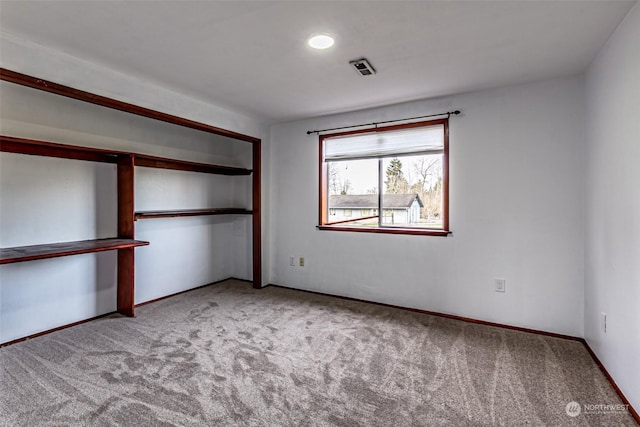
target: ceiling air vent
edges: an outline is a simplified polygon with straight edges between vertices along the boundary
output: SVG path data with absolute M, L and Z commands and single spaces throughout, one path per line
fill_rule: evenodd
M 376 71 L 368 61 L 366 58 L 361 58 L 359 59 L 348 62 L 361 76 L 367 76 L 376 74 Z

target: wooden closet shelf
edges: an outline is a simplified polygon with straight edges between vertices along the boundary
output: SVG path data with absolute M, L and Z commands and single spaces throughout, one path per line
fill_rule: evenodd
M 225 175 L 250 175 L 253 170 L 242 168 L 218 165 L 201 163 L 171 159 L 139 154 L 135 154 L 134 163 L 137 166 L 167 169 Z
M 130 239 L 109 238 L 105 239 L 100 239 L 47 244 L 7 248 L 0 249 L 0 264 L 4 264 L 58 257 L 97 252 L 119 249 L 133 248 L 133 247 L 149 245 L 149 242 L 141 241 Z
M 134 156 L 134 165 L 139 166 L 196 172 L 236 176 L 243 175 L 251 175 L 251 169 L 187 161 L 153 156 L 141 154 L 62 144 L 36 140 L 0 135 L 0 151 L 32 155 L 111 163 L 117 163 L 118 159 L 129 156 Z
M 213 208 L 211 209 L 200 209 L 178 210 L 168 210 L 144 211 L 136 212 L 134 216 L 135 220 L 142 219 L 166 218 L 177 217 L 197 216 L 218 215 L 229 215 L 234 214 L 247 215 L 251 215 L 254 211 L 241 208 Z
M 109 150 L 69 145 L 8 136 L 4 135 L 0 135 L 0 151 L 22 154 L 80 160 L 110 163 L 117 163 L 119 157 L 126 153 Z

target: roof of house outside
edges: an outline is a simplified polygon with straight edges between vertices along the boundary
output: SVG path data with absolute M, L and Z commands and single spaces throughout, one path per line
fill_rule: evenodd
M 330 208 L 352 209 L 373 208 L 378 208 L 378 195 L 374 194 L 366 194 L 362 195 L 331 195 L 330 197 L 329 204 Z M 417 193 L 412 194 L 387 194 L 383 196 L 383 208 L 388 209 L 409 208 L 417 198 L 420 207 L 425 207 Z

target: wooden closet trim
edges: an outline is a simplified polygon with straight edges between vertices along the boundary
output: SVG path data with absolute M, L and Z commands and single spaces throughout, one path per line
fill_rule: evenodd
M 252 143 L 259 143 L 260 139 L 247 135 L 169 114 L 150 109 L 77 89 L 6 69 L 0 67 L 0 80 L 6 81 L 86 102 L 129 113 L 181 126 Z

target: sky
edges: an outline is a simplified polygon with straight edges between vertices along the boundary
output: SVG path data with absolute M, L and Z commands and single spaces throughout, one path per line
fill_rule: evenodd
M 351 182 L 349 194 L 367 194 L 367 190 L 377 187 L 378 176 L 377 172 L 378 168 L 378 159 L 367 159 L 363 160 L 353 160 L 336 162 L 341 180 L 347 179 Z M 415 162 L 423 157 L 440 157 L 440 154 L 435 156 L 420 156 L 400 157 L 403 167 L 403 175 L 408 180 L 410 185 L 418 181 L 418 176 L 415 170 Z M 391 158 L 383 160 L 383 173 L 384 175 Z M 437 180 L 437 176 L 433 176 L 433 182 Z M 383 181 L 387 178 L 383 175 Z

